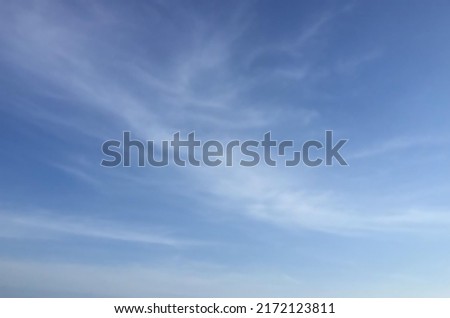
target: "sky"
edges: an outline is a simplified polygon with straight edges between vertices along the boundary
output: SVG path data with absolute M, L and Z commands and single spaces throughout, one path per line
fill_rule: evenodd
M 449 93 L 450 75 L 450 2 L 444 1 L 96 1 L 0 1 L 0 297 L 449 297 L 450 273 L 450 166 Z M 163 140 L 179 130 L 183 136 L 192 131 L 202 140 L 260 140 L 268 130 L 276 140 L 288 139 L 300 143 L 312 139 L 323 140 L 325 130 L 333 130 L 335 138 L 349 140 L 341 152 L 349 166 L 243 167 L 101 167 L 103 141 L 121 138 L 123 131 L 130 131 L 137 140 Z

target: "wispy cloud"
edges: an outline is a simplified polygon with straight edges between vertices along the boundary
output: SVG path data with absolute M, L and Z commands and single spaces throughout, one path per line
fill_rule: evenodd
M 373 143 L 370 147 L 365 148 L 350 154 L 348 156 L 349 159 L 360 159 L 374 157 L 384 155 L 391 153 L 396 153 L 413 148 L 422 147 L 433 147 L 445 144 L 449 142 L 446 136 L 429 136 L 417 135 L 415 136 L 403 136 L 393 137 L 389 139 L 381 141 L 377 143 Z
M 39 8 L 31 11 L 21 8 L 16 15 L 7 19 L 12 26 L 12 33 L 3 37 L 12 51 L 6 56 L 17 65 L 50 82 L 67 98 L 77 101 L 74 111 L 97 113 L 113 127 L 129 127 L 140 136 L 158 139 L 166 138 L 176 130 L 197 128 L 201 131 L 224 137 L 236 130 L 242 130 L 268 126 L 276 117 L 276 111 L 256 108 L 249 104 L 242 108 L 246 90 L 254 84 L 252 77 L 236 76 L 231 69 L 231 59 L 235 42 L 245 31 L 242 13 L 235 15 L 231 22 L 212 35 L 207 28 L 208 24 L 191 12 L 183 13 L 195 21 L 196 31 L 192 36 L 192 44 L 179 55 L 175 57 L 171 67 L 162 74 L 157 66 L 146 61 L 140 56 L 131 56 L 127 53 L 121 52 L 137 63 L 118 61 L 111 71 L 101 67 L 101 57 L 94 53 L 100 35 L 90 36 L 88 30 L 89 24 L 74 20 L 71 24 L 63 25 L 53 16 L 48 17 Z M 295 225 L 315 230 L 342 233 L 372 229 L 392 229 L 417 223 L 418 212 L 397 214 L 375 213 L 371 216 L 358 212 L 362 207 L 354 207 L 349 203 L 338 205 L 330 194 L 322 191 L 308 191 L 307 183 L 295 182 L 283 172 L 278 171 L 238 170 L 220 172 L 207 170 L 179 172 L 186 182 L 192 178 L 192 174 L 199 176 L 197 190 L 215 195 L 223 202 L 227 202 L 225 209 L 238 211 L 249 217 L 279 225 Z M 274 50 L 283 54 L 296 55 L 336 16 L 327 12 L 310 25 L 305 27 L 294 41 L 257 48 L 248 54 L 247 61 L 251 63 L 260 56 Z M 86 235 L 109 238 L 168 244 L 177 244 L 169 239 L 131 234 L 82 228 L 72 225 L 66 231 Z M 400 139 L 354 154 L 352 158 L 362 158 L 416 145 L 418 141 Z M 65 124 L 74 119 L 73 127 L 82 128 L 85 122 L 82 118 L 71 118 L 42 106 L 36 110 L 42 118 Z M 301 80 L 309 73 L 307 65 L 303 68 L 278 69 L 273 72 L 275 77 L 280 76 Z M 338 70 L 348 70 L 380 56 L 378 51 L 361 57 L 341 62 L 338 66 Z M 61 169 L 92 184 L 97 182 L 88 173 L 60 164 Z M 301 117 L 306 118 L 305 125 L 317 116 L 317 111 L 300 110 Z M 49 230 L 64 226 L 53 222 L 54 226 L 45 225 Z M 124 81 L 110 72 L 118 72 L 124 75 Z M 189 190 L 191 196 L 197 197 L 193 190 Z M 133 87 L 143 88 L 139 93 Z M 208 180 L 217 180 L 212 186 Z M 44 227 L 44 222 L 34 225 Z
M 270 54 L 281 54 L 286 56 L 297 57 L 297 58 L 302 56 L 302 51 L 312 39 L 318 35 L 326 25 L 335 15 L 328 12 L 322 14 L 318 19 L 300 29 L 297 36 L 293 39 L 276 41 L 267 45 L 261 46 L 254 49 L 247 55 L 245 64 L 249 67 L 260 58 Z
M 380 49 L 374 49 L 362 54 L 353 56 L 354 57 L 348 57 L 344 59 L 339 60 L 336 64 L 335 71 L 339 73 L 352 73 L 362 66 L 368 64 L 377 60 L 378 59 L 382 58 L 384 52 Z
M 176 247 L 185 247 L 206 244 L 203 242 L 197 241 L 186 238 L 175 238 L 156 229 L 146 228 L 136 225 L 132 227 L 128 224 L 114 222 L 93 218 L 61 217 L 54 213 L 35 211 L 32 213 L 9 213 L 1 212 L 0 217 L 1 222 L 0 231 L 0 237 L 11 237 L 19 239 L 28 239 L 45 238 L 49 239 L 61 237 L 79 236 L 94 239 L 100 239 L 122 241 L 134 243 L 162 245 Z
M 308 288 L 278 272 L 264 272 L 265 280 L 259 279 L 259 270 L 245 271 L 234 271 L 217 265 L 201 264 L 191 262 L 180 264 L 174 263 L 162 264 L 103 266 L 102 265 L 12 261 L 0 259 L 0 271 L 3 275 L 1 297 L 3 288 L 9 291 L 6 295 L 17 293 L 31 297 L 76 297 L 80 295 L 95 297 L 138 297 L 144 295 L 148 297 L 235 297 L 264 296 L 268 297 L 277 295 L 290 296 L 298 295 L 302 291 L 306 292 Z
M 251 169 L 253 170 L 235 168 L 231 170 L 224 168 L 223 170 L 217 169 L 210 175 L 203 176 L 216 181 L 209 183 L 207 192 L 217 200 L 211 199 L 210 204 L 223 213 L 232 213 L 285 228 L 291 229 L 300 228 L 346 236 L 361 235 L 370 235 L 382 232 L 405 232 L 414 233 L 427 232 L 444 233 L 446 226 L 450 225 L 450 212 L 444 209 L 403 206 L 396 204 L 392 198 L 388 200 L 388 205 L 383 205 L 384 199 L 379 197 L 374 198 L 372 202 L 360 202 L 335 191 L 315 191 L 308 188 L 308 178 L 302 181 L 289 177 L 289 171 L 282 171 L 269 168 Z

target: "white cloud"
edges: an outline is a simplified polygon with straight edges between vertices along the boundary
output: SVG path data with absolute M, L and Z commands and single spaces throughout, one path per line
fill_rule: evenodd
M 95 53 L 101 34 L 90 32 L 89 25 L 75 19 L 66 25 L 52 15 L 47 15 L 39 8 L 32 9 L 21 7 L 17 15 L 5 18 L 2 23 L 2 39 L 10 51 L 5 56 L 19 68 L 24 69 L 52 86 L 56 91 L 74 104 L 73 110 L 85 116 L 97 115 L 115 129 L 122 131 L 124 127 L 144 138 L 165 139 L 176 130 L 193 128 L 216 133 L 218 138 L 234 133 L 240 137 L 245 128 L 266 127 L 276 119 L 271 110 L 258 108 L 254 105 L 242 104 L 245 90 L 254 84 L 254 79 L 236 76 L 231 70 L 230 61 L 236 39 L 245 31 L 245 24 L 237 17 L 220 31 L 211 34 L 199 17 L 193 17 L 197 22 L 190 47 L 183 49 L 163 75 L 155 64 L 127 52 L 130 61 L 111 60 L 111 69 L 99 67 L 103 58 Z M 394 229 L 416 224 L 417 219 L 440 222 L 440 217 L 446 222 L 446 214 L 425 214 L 386 211 L 369 214 L 360 213 L 367 207 L 354 207 L 351 198 L 337 200 L 335 196 L 326 192 L 309 188 L 308 180 L 300 181 L 286 175 L 285 171 L 250 169 L 185 169 L 180 174 L 188 184 L 194 178 L 198 183 L 197 190 L 217 197 L 218 201 L 225 202 L 223 210 L 236 211 L 252 218 L 283 226 L 299 226 L 315 230 L 342 233 L 372 229 Z M 305 28 L 294 42 L 258 48 L 248 54 L 249 63 L 270 50 L 280 50 L 285 54 L 297 54 L 304 45 L 321 31 L 333 16 L 326 14 Z M 77 116 L 68 116 L 64 109 L 57 109 L 40 105 L 33 111 L 41 118 L 79 129 L 86 132 L 86 125 L 89 121 Z M 95 227 L 86 229 L 71 225 L 67 231 L 84 235 L 148 242 L 157 242 L 169 244 L 179 244 L 163 237 L 141 236 L 129 233 L 113 234 L 109 231 L 98 231 Z M 388 144 L 354 155 L 355 159 L 413 145 L 408 140 Z M 297 78 L 308 76 L 303 71 L 293 70 L 289 73 L 280 69 L 282 75 Z M 344 68 L 353 67 L 374 57 L 369 56 L 344 63 Z M 92 178 L 76 170 L 61 166 L 67 171 L 90 182 Z M 199 197 L 200 202 L 207 204 L 208 200 L 200 197 L 191 188 L 185 187 L 189 195 Z M 53 230 L 66 224 L 51 223 Z M 97 125 L 96 121 L 87 130 L 96 131 Z M 100 136 L 105 132 L 99 128 Z M 195 86 L 200 83 L 201 89 Z
M 136 224 L 134 225 L 108 221 L 95 218 L 82 218 L 63 216 L 53 213 L 38 211 L 33 211 L 33 213 L 4 213 L 0 214 L 1 225 L 0 228 L 0 237 L 11 237 L 21 239 L 45 238 L 50 239 L 73 236 L 87 237 L 93 239 L 101 239 L 122 241 L 145 244 L 165 245 L 175 247 L 183 247 L 199 245 L 203 245 L 207 243 L 186 238 L 175 238 L 160 229 L 152 229 L 148 227 L 143 228 Z

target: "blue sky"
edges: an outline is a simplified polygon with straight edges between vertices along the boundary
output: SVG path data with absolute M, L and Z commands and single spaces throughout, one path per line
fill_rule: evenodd
M 450 152 L 449 109 L 450 3 L 443 1 L 89 1 L 2 1 L 0 13 L 0 190 L 0 296 L 242 296 L 309 297 L 334 296 L 449 296 L 450 274 L 449 240 L 450 216 L 449 156 Z M 299 143 L 312 138 L 322 140 L 327 129 L 333 130 L 336 137 L 350 139 L 342 152 L 350 167 L 226 167 L 101 168 L 101 144 L 107 139 L 119 139 L 125 129 L 141 140 L 168 138 L 176 131 L 193 132 L 203 140 L 259 139 L 269 130 L 275 139 L 291 139 Z

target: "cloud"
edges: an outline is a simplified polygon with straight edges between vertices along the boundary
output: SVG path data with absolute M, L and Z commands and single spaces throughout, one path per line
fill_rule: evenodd
M 368 63 L 370 63 L 382 57 L 384 53 L 382 49 L 375 49 L 367 52 L 366 53 L 345 58 L 338 61 L 335 67 L 335 71 L 339 73 L 351 73 L 356 71 L 360 67 Z
M 14 261 L 2 259 L 0 263 L 0 268 L 3 278 L 1 283 L 0 296 L 37 297 L 92 297 L 153 297 L 244 297 L 294 295 L 298 295 L 301 285 L 294 281 L 286 279 L 286 275 L 275 272 L 264 272 L 264 281 L 259 278 L 261 273 L 246 271 L 242 272 L 234 271 L 221 267 L 193 263 L 156 265 L 152 264 L 138 265 L 100 266 L 102 265 Z
M 338 192 L 327 191 L 317 191 L 308 189 L 308 179 L 299 180 L 289 177 L 289 169 L 262 167 L 249 169 L 236 167 L 232 169 L 222 168 L 215 168 L 213 173 L 202 175 L 197 174 L 197 178 L 205 178 L 200 184 L 208 184 L 207 188 L 201 189 L 211 197 L 210 203 L 216 211 L 229 214 L 244 215 L 245 217 L 292 230 L 300 228 L 346 236 L 372 235 L 381 232 L 400 233 L 398 232 L 411 233 L 445 233 L 446 226 L 450 225 L 450 212 L 444 209 L 419 208 L 413 204 L 411 206 L 399 205 L 391 200 L 374 196 L 361 203 Z
M 248 131 L 263 130 L 280 124 L 273 107 L 257 107 L 262 104 L 249 96 L 249 90 L 259 86 L 258 80 L 247 74 L 241 75 L 233 67 L 238 40 L 246 31 L 245 14 L 240 10 L 214 32 L 208 29 L 208 21 L 188 10 L 181 15 L 193 25 L 192 34 L 187 34 L 189 46 L 164 47 L 163 52 L 170 52 L 170 60 L 162 66 L 155 60 L 112 43 L 111 30 L 115 30 L 117 18 L 104 7 L 100 16 L 94 9 L 87 19 L 72 18 L 66 23 L 60 19 L 68 13 L 59 5 L 51 15 L 44 7 L 27 8 L 16 5 L 10 17 L 3 13 L 2 42 L 8 49 L 2 57 L 12 62 L 15 67 L 35 76 L 38 80 L 28 84 L 35 88 L 42 88 L 44 95 L 58 95 L 61 105 L 34 105 L 31 114 L 41 119 L 85 132 L 89 131 L 103 139 L 106 131 L 119 131 L 131 129 L 140 138 L 167 139 L 174 131 L 195 129 L 202 132 L 204 137 L 222 138 L 233 137 L 243 139 Z M 366 206 L 354 206 L 351 197 L 340 198 L 319 189 L 311 189 L 306 178 L 300 182 L 281 169 L 277 170 L 240 169 L 224 170 L 207 168 L 176 170 L 182 180 L 187 184 L 196 179 L 197 187 L 185 187 L 185 195 L 195 197 L 206 207 L 209 200 L 198 193 L 208 193 L 223 203 L 223 211 L 236 211 L 248 217 L 280 226 L 296 226 L 316 230 L 345 234 L 351 231 L 394 229 L 416 225 L 419 213 L 424 213 L 423 218 L 438 222 L 440 216 L 446 222 L 446 215 L 417 212 L 398 212 L 394 209 L 365 214 Z M 325 12 L 319 19 L 303 29 L 295 40 L 244 50 L 247 54 L 243 60 L 251 64 L 262 55 L 272 52 L 297 56 L 310 40 L 317 36 L 335 15 Z M 74 234 L 171 245 L 180 243 L 169 238 L 138 235 L 128 232 L 101 230 L 70 225 L 66 231 Z M 413 145 L 411 141 L 400 140 L 355 154 L 353 158 L 362 158 Z M 270 75 L 276 80 L 281 76 L 303 80 L 311 71 L 306 63 L 305 68 L 277 69 Z M 342 63 L 341 69 L 353 68 L 378 56 L 373 54 Z M 89 175 L 60 164 L 62 169 L 90 183 L 96 183 Z M 69 225 L 53 222 L 51 227 L 40 222 L 29 225 L 55 231 L 57 227 Z M 308 125 L 318 112 L 305 110 L 310 115 L 303 125 Z M 105 56 L 110 44 L 118 55 Z M 90 116 L 97 116 L 101 120 L 88 121 Z M 30 114 L 24 104 L 21 114 Z M 297 112 L 304 115 L 305 109 L 301 108 Z M 289 112 L 289 118 L 296 117 Z
M 262 57 L 273 54 L 280 54 L 285 56 L 296 57 L 296 58 L 301 57 L 303 49 L 307 46 L 308 42 L 318 36 L 327 23 L 329 23 L 334 16 L 334 14 L 327 12 L 324 13 L 317 19 L 308 25 L 306 25 L 300 30 L 298 35 L 293 39 L 275 41 L 269 44 L 257 47 L 248 53 L 245 59 L 245 65 L 249 67 Z
M 373 157 L 399 152 L 413 148 L 424 147 L 433 147 L 448 143 L 448 138 L 445 136 L 434 137 L 430 136 L 418 135 L 416 136 L 400 136 L 394 137 L 375 143 L 369 147 L 360 150 L 350 154 L 347 156 L 349 160 L 357 159 L 361 159 Z
M 301 272 L 289 274 L 255 268 L 238 271 L 217 265 L 192 263 L 172 263 L 160 265 L 150 264 L 135 265 L 133 264 L 109 266 L 78 263 L 74 264 L 51 262 L 24 261 L 0 259 L 0 272 L 2 276 L 0 296 L 9 297 L 241 297 L 360 297 L 361 295 L 377 297 L 441 297 L 448 294 L 447 267 L 435 266 L 440 274 L 424 279 L 418 279 L 416 273 L 408 267 L 398 271 L 394 270 L 387 275 L 363 274 L 365 279 L 357 280 L 351 284 L 344 284 L 335 277 L 336 269 L 320 275 L 328 280 L 324 282 Z M 353 279 L 361 275 L 356 268 L 351 275 Z M 423 289 L 424 283 L 431 287 Z M 366 287 L 369 281 L 371 290 Z M 323 283 L 325 287 L 318 288 Z
M 143 244 L 162 245 L 174 247 L 186 247 L 206 244 L 203 242 L 182 238 L 175 238 L 156 230 L 152 230 L 147 227 L 143 230 L 140 226 L 113 222 L 91 218 L 61 217 L 54 213 L 44 213 L 41 211 L 35 211 L 32 213 L 8 213 L 2 212 L 0 215 L 1 224 L 0 229 L 0 237 L 8 238 L 27 239 L 52 239 L 60 237 L 68 237 L 72 236 L 85 237 L 92 239 L 98 239 L 122 241 Z

